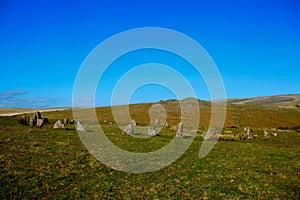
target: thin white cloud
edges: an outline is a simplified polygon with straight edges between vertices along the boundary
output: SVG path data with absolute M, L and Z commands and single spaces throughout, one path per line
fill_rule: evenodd
M 0 92 L 0 99 L 8 99 L 15 98 L 17 96 L 23 95 L 29 93 L 25 90 L 7 90 L 9 91 Z
M 59 99 L 41 97 L 29 98 L 20 98 L 21 95 L 30 94 L 25 90 L 10 90 L 6 91 L 0 92 L 0 107 L 7 108 L 35 108 L 52 107 L 56 107 L 63 100 L 57 100 Z

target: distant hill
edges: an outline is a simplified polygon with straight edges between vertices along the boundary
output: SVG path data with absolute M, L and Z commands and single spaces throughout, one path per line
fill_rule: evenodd
M 267 97 L 261 97 L 242 99 L 229 99 L 228 102 L 226 112 L 226 117 L 224 127 L 235 127 L 242 128 L 246 125 L 256 129 L 277 128 L 284 127 L 291 128 L 300 126 L 300 109 L 295 106 L 300 105 L 299 98 L 300 95 L 279 95 L 281 96 Z M 167 113 L 167 120 L 169 125 L 175 125 L 180 122 L 181 111 L 180 104 L 183 100 L 170 99 L 164 101 L 162 100 L 155 103 L 135 104 L 129 105 L 130 116 L 137 121 L 140 125 L 145 126 L 150 123 L 149 110 L 153 104 L 161 104 Z M 209 125 L 211 118 L 211 102 L 197 99 L 200 107 L 200 118 L 199 127 L 206 127 Z M 96 111 L 99 121 L 110 121 L 115 122 L 110 107 L 103 107 L 101 108 L 97 108 Z M 184 101 L 189 103 L 189 100 L 193 100 L 193 98 L 188 98 Z M 222 101 L 216 101 L 212 103 L 222 103 Z M 195 101 L 190 101 L 192 106 Z M 289 109 L 294 108 L 296 109 Z
M 296 94 L 294 95 L 281 95 L 260 97 L 227 99 L 226 119 L 225 120 L 224 127 L 237 127 L 242 128 L 245 126 L 249 126 L 256 129 L 275 128 L 285 127 L 290 128 L 300 126 L 300 94 Z M 156 104 L 161 104 L 165 111 L 161 110 L 161 116 L 165 112 L 167 115 L 167 123 L 172 126 L 180 122 L 181 112 L 181 103 L 191 108 L 198 100 L 198 104 L 200 108 L 200 119 L 199 126 L 206 127 L 209 125 L 211 118 L 211 102 L 197 99 L 196 102 L 194 98 L 187 98 L 180 101 L 173 99 L 151 103 L 133 104 L 129 105 L 129 111 L 132 119 L 135 119 L 142 126 L 147 126 L 150 122 L 149 111 L 152 106 Z M 72 109 L 55 108 L 57 109 L 39 109 L 43 114 L 46 117 L 53 121 L 67 117 L 71 119 L 73 118 Z M 96 112 L 99 122 L 116 122 L 112 113 L 112 108 L 108 106 L 96 108 Z M 0 116 L 16 116 L 25 113 L 31 118 L 31 113 L 35 112 L 35 109 L 18 109 L 0 108 Z M 219 100 L 212 103 L 221 103 L 225 100 Z M 123 105 L 115 107 L 125 107 L 128 105 Z
M 270 107 L 287 108 L 296 108 L 300 109 L 300 94 L 286 94 L 286 95 L 266 96 L 257 97 L 249 98 L 237 98 L 227 99 L 227 103 L 229 104 L 236 105 L 258 106 Z M 221 102 L 219 101 L 218 101 L 216 102 Z

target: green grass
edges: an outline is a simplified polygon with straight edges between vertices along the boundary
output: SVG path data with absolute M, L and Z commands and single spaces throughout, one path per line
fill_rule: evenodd
M 100 163 L 85 149 L 72 125 L 68 125 L 68 130 L 54 130 L 48 123 L 41 129 L 33 127 L 16 125 L 16 117 L 0 117 L 0 162 L 1 168 L 0 199 L 46 199 L 50 198 L 67 199 L 89 198 L 134 199 L 204 199 L 209 198 L 216 199 L 220 198 L 237 199 L 269 199 L 273 198 L 288 199 L 300 199 L 300 133 L 294 132 L 278 132 L 278 136 L 265 141 L 262 130 L 255 130 L 258 138 L 251 140 L 219 141 L 211 152 L 203 159 L 199 159 L 198 155 L 202 140 L 201 134 L 198 134 L 188 151 L 174 163 L 158 171 L 140 174 L 127 173 L 114 170 Z M 147 139 L 134 138 L 127 135 L 123 135 L 118 127 L 111 125 L 102 125 L 111 141 L 120 147 L 135 152 L 147 152 L 160 148 L 169 142 L 175 134 L 166 128 L 161 132 L 161 136 Z M 57 119 L 67 117 L 71 118 L 71 111 L 61 111 L 42 114 L 52 123 Z M 230 129 L 232 134 L 239 133 L 240 129 Z M 206 128 L 202 127 L 199 132 L 204 133 Z

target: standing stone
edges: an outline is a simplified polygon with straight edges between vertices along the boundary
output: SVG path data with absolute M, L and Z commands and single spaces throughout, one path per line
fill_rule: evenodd
M 35 113 L 30 119 L 30 123 L 29 121 L 30 126 L 35 126 L 37 122 L 37 117 Z
M 133 119 L 131 123 L 133 126 L 136 126 L 137 124 L 135 119 Z
M 176 137 L 182 138 L 183 136 L 183 124 L 184 123 L 180 122 L 177 127 Z
M 167 128 L 169 128 L 169 126 L 167 122 L 165 124 L 166 129 Z
M 63 122 L 64 124 L 68 124 L 69 123 L 69 119 L 68 118 L 64 118 Z
M 29 123 L 30 126 L 34 126 L 36 124 L 35 119 L 36 118 L 31 117 Z
M 22 115 L 18 120 L 18 123 L 23 125 L 27 125 L 26 119 L 26 115 Z
M 148 126 L 148 135 L 152 136 L 155 135 L 156 135 L 156 130 L 154 126 Z
M 38 111 L 34 114 L 36 115 L 36 119 L 42 119 L 41 113 Z
M 247 127 L 246 133 L 247 135 L 248 140 L 249 139 L 253 139 L 254 138 L 253 134 L 253 130 L 251 128 Z
M 134 133 L 134 129 L 133 124 L 131 124 L 127 125 L 123 130 L 123 133 L 129 134 L 133 134 Z
M 76 127 L 77 131 L 81 131 L 86 132 L 85 126 L 79 121 L 77 121 Z
M 55 122 L 54 127 L 56 129 L 61 128 L 65 128 L 65 127 L 62 121 L 60 120 L 59 120 Z
M 268 132 L 265 130 L 264 131 L 264 137 L 267 138 L 270 136 Z
M 41 128 L 42 127 L 44 123 L 44 119 L 37 119 L 36 127 Z
M 208 129 L 208 130 L 204 137 L 204 140 L 209 140 L 212 135 L 214 135 L 214 130 L 212 128 Z
M 206 133 L 205 138 L 204 136 L 204 140 L 217 140 L 218 138 L 218 133 L 216 129 L 214 128 L 209 128 Z
M 155 120 L 154 127 L 158 127 L 159 125 L 160 124 L 158 119 L 156 118 Z

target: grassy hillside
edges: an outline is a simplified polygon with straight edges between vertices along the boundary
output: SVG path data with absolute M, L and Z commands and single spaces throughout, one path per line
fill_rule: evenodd
M 128 199 L 137 198 L 181 199 L 198 198 L 268 198 L 299 199 L 300 195 L 300 169 L 299 165 L 300 147 L 300 134 L 295 132 L 280 132 L 278 137 L 273 137 L 265 142 L 262 131 L 256 130 L 257 138 L 253 140 L 241 141 L 219 141 L 212 151 L 203 159 L 198 159 L 198 153 L 202 140 L 200 133 L 196 138 L 187 152 L 177 161 L 161 170 L 149 173 L 139 174 L 133 174 L 116 171 L 100 163 L 85 149 L 72 125 L 68 125 L 68 130 L 55 130 L 46 126 L 40 129 L 32 127 L 16 125 L 16 117 L 0 117 L 1 127 L 0 131 L 1 151 L 0 155 L 1 169 L 0 199 L 17 198 L 26 198 L 30 199 L 43 198 L 114 198 Z M 159 137 L 150 138 L 145 141 L 138 140 L 126 135 L 122 135 L 118 127 L 111 125 L 102 125 L 106 131 L 109 138 L 117 145 L 124 149 L 135 152 L 148 152 L 159 148 L 175 136 L 169 129 L 164 129 Z M 51 123 L 56 117 L 68 116 L 69 112 L 62 111 L 57 113 L 49 113 Z
M 266 129 L 277 128 L 281 126 L 287 127 L 291 127 L 300 125 L 300 110 L 294 109 L 274 108 L 255 106 L 233 105 L 227 105 L 226 118 L 224 126 L 225 127 L 235 126 L 241 128 L 245 126 L 249 126 L 256 129 Z M 132 117 L 137 120 L 140 125 L 145 125 L 150 123 L 149 108 L 154 104 L 138 104 L 134 105 L 130 105 L 130 113 Z M 160 104 L 166 109 L 167 115 L 167 120 L 169 125 L 176 125 L 180 120 L 180 106 L 178 101 L 170 100 Z M 200 121 L 199 126 L 204 127 L 208 127 L 211 117 L 211 107 L 210 103 L 200 101 Z M 110 107 L 106 107 L 104 108 L 97 108 L 96 110 L 98 119 L 100 122 L 106 120 L 111 122 L 115 122 Z
M 276 129 L 279 127 L 291 127 L 300 125 L 300 109 L 288 109 L 282 108 L 261 106 L 228 104 L 226 111 L 226 119 L 223 127 L 228 127 L 233 126 L 241 128 L 245 126 L 249 126 L 256 129 Z M 151 106 L 158 103 L 149 103 L 145 104 L 136 104 L 128 106 L 132 118 L 136 120 L 140 125 L 146 125 L 150 123 L 149 110 Z M 179 101 L 172 100 L 157 102 L 165 108 L 167 115 L 167 121 L 169 125 L 176 125 L 180 120 L 181 113 Z M 199 101 L 200 109 L 200 119 L 199 126 L 204 127 L 208 127 L 211 117 L 211 105 L 209 102 Z M 56 111 L 47 112 L 47 110 L 42 111 L 43 116 L 53 119 L 52 122 L 58 119 L 62 119 L 66 117 L 73 119 L 72 109 L 59 110 L 53 109 Z M 108 122 L 114 122 L 114 119 L 111 107 L 101 107 L 96 109 L 96 111 L 99 122 L 103 122 L 105 120 Z M 6 115 L 9 113 L 16 113 L 20 114 L 24 110 L 16 109 L 2 109 L 1 114 Z M 38 109 L 31 110 L 25 109 L 24 112 L 30 118 L 33 112 Z
M 300 167 L 299 163 L 300 151 L 300 133 L 291 131 L 287 132 L 283 131 L 278 132 L 278 136 L 264 141 L 263 128 L 276 128 L 280 126 L 293 126 L 300 125 L 300 111 L 293 109 L 274 109 L 254 106 L 234 105 L 228 105 L 224 133 L 229 134 L 235 134 L 243 132 L 238 128 L 225 128 L 231 126 L 241 127 L 245 125 L 255 128 L 256 139 L 250 140 L 219 141 L 210 153 L 203 159 L 198 158 L 199 149 L 210 118 L 210 104 L 206 102 L 201 102 L 201 117 L 199 133 L 186 153 L 175 162 L 159 171 L 141 174 L 132 174 L 114 170 L 97 161 L 86 149 L 81 142 L 73 125 L 69 125 L 63 130 L 57 130 L 52 128 L 53 123 L 58 119 L 68 118 L 72 119 L 72 110 L 67 110 L 41 113 L 43 116 L 49 118 L 49 122 L 42 128 L 17 125 L 17 116 L 11 117 L 0 117 L 0 161 L 1 165 L 0 198 L 5 199 L 17 198 L 38 199 L 69 198 L 76 199 L 80 198 L 141 199 L 149 198 L 154 199 L 197 199 L 218 198 L 241 199 L 249 198 L 254 199 L 261 198 L 300 199 Z M 121 134 L 121 130 L 117 126 L 102 123 L 104 119 L 113 122 L 110 106 L 96 109 L 98 118 L 109 139 L 116 145 L 126 150 L 134 152 L 149 152 L 164 147 L 176 134 L 167 128 L 163 129 L 159 136 L 145 139 L 136 138 Z M 150 121 L 148 111 L 152 104 L 130 105 L 130 112 L 140 125 L 147 125 Z M 161 103 L 167 111 L 169 125 L 175 125 L 179 120 L 180 114 L 178 101 L 169 100 Z

